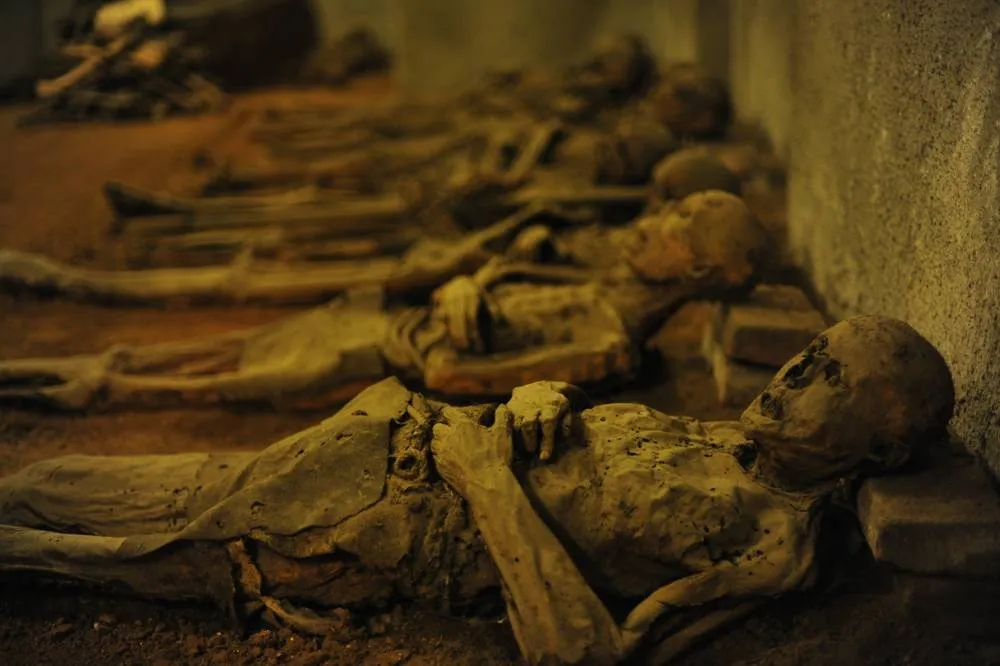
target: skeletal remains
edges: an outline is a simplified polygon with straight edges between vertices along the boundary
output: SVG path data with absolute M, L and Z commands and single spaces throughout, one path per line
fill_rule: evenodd
M 352 287 L 380 285 L 391 295 L 428 291 L 452 277 L 475 270 L 497 251 L 498 237 L 506 237 L 511 218 L 525 220 L 524 208 L 557 207 L 575 215 L 592 210 L 601 220 L 630 219 L 646 205 L 649 193 L 643 185 L 653 176 L 654 206 L 709 188 L 738 193 L 741 180 L 706 149 L 681 147 L 668 130 L 647 116 L 631 114 L 593 142 L 593 185 L 539 166 L 548 161 L 566 131 L 560 122 L 507 123 L 505 131 L 482 134 L 482 127 L 447 136 L 403 161 L 421 159 L 434 166 L 457 151 L 466 158 L 442 180 L 439 176 L 424 182 L 400 181 L 401 165 L 379 171 L 360 194 L 332 193 L 314 181 L 283 192 L 204 197 L 177 197 L 111 183 L 105 189 L 115 217 L 112 232 L 117 234 L 130 266 L 158 266 L 154 270 L 105 271 L 62 265 L 45 258 L 11 250 L 0 250 L 0 283 L 88 299 L 150 303 L 164 301 L 223 301 L 318 302 Z M 250 187 L 277 179 L 289 186 L 302 170 L 317 177 L 347 177 L 348 172 L 300 166 L 300 170 L 240 172 L 227 168 L 211 184 L 218 189 L 224 181 Z M 440 220 L 454 235 L 458 228 L 487 226 L 490 231 L 444 245 L 440 237 L 422 241 L 419 237 Z M 422 111 L 415 120 L 378 113 L 368 126 L 390 134 L 390 126 L 421 124 L 441 115 Z M 363 119 L 352 116 L 339 124 L 353 131 Z M 283 261 L 289 257 L 316 259 L 294 265 Z M 161 270 L 158 262 L 175 265 Z M 470 142 L 482 144 L 470 152 Z
M 128 118 L 144 118 L 159 119 L 168 115 L 184 113 L 198 113 L 218 108 L 224 103 L 224 95 L 220 89 L 196 71 L 190 49 L 185 47 L 182 33 L 175 31 L 157 31 L 142 20 L 121 29 L 121 33 L 103 44 L 98 40 L 66 44 L 59 51 L 65 57 L 77 59 L 76 64 L 60 76 L 36 83 L 39 106 L 19 120 L 22 125 L 94 119 L 109 120 Z
M 190 454 L 129 457 L 71 456 L 40 462 L 0 481 L 0 570 L 34 573 L 126 588 L 149 598 L 212 600 L 237 619 L 263 611 L 265 619 L 318 635 L 341 627 L 327 613 L 336 608 L 362 612 L 407 598 L 457 612 L 502 589 L 516 640 L 529 663 L 610 664 L 643 655 L 653 663 L 665 663 L 701 637 L 777 595 L 811 586 L 818 571 L 817 538 L 827 497 L 842 482 L 895 469 L 944 433 L 955 403 L 951 375 L 939 353 L 908 325 L 893 319 L 869 316 L 846 320 L 827 330 L 786 365 L 736 422 L 704 423 L 628 403 L 588 407 L 580 389 L 556 380 L 516 387 L 506 404 L 456 408 L 433 402 L 389 379 L 366 390 L 330 419 L 256 453 Z M 629 602 L 631 611 L 620 621 L 608 609 Z
M 589 385 L 620 381 L 633 377 L 642 343 L 685 301 L 701 297 L 733 297 L 751 289 L 764 257 L 765 235 L 741 198 L 711 190 L 659 209 L 618 230 L 587 226 L 556 240 L 545 229 L 525 224 L 551 210 L 533 207 L 434 256 L 430 248 L 411 261 L 364 269 L 380 273 L 371 283 L 390 288 L 429 286 L 453 273 L 460 274 L 436 290 L 429 306 L 396 312 L 385 311 L 380 298 L 349 297 L 257 329 L 202 339 L 142 347 L 114 347 L 101 354 L 55 359 L 12 360 L 0 363 L 0 399 L 32 400 L 72 409 L 106 405 L 210 404 L 240 401 L 311 405 L 344 398 L 389 373 L 417 379 L 430 389 L 453 395 L 498 395 L 536 379 L 555 379 Z M 485 260 L 486 241 L 520 230 L 512 245 L 521 258 Z M 216 286 L 251 293 L 256 289 L 275 289 L 275 283 L 256 282 L 250 274 L 219 275 Z M 11 271 L 23 276 L 35 271 L 35 284 L 45 283 L 47 266 L 27 262 Z M 118 284 L 134 296 L 157 297 L 160 284 Z M 289 293 L 315 277 L 306 271 L 285 273 L 290 281 L 280 286 Z M 478 260 L 481 266 L 471 277 L 455 269 Z M 546 264 L 529 261 L 544 254 L 564 261 Z M 89 287 L 93 279 L 62 284 L 68 289 Z M 4 254 L 0 252 L 0 274 L 5 273 Z M 345 274 L 343 280 L 358 282 L 357 277 Z

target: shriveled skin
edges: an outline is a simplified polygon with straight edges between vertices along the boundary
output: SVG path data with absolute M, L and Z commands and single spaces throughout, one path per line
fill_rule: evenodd
M 617 404 L 573 412 L 574 387 L 550 381 L 523 387 L 491 418 L 509 425 L 492 427 L 490 440 L 474 424 L 490 418 L 490 407 L 453 408 L 432 404 L 389 379 L 366 391 L 322 425 L 278 442 L 259 454 L 148 456 L 140 458 L 69 457 L 45 461 L 0 481 L 0 569 L 45 572 L 79 580 L 123 584 L 140 594 L 167 599 L 211 599 L 235 612 L 246 602 L 264 604 L 278 619 L 301 630 L 322 633 L 327 627 L 322 617 L 300 607 L 372 607 L 397 598 L 418 599 L 452 610 L 502 584 L 507 591 L 512 623 L 527 658 L 534 663 L 605 663 L 626 657 L 657 618 L 673 607 L 781 593 L 808 583 L 813 568 L 814 502 L 809 496 L 786 496 L 756 484 L 734 456 L 744 441 L 736 424 L 701 424 L 693 419 L 669 417 L 639 405 Z M 541 433 L 541 462 L 524 462 L 520 484 L 507 466 L 513 447 L 513 438 L 537 441 Z M 600 598 L 637 599 L 650 594 L 618 629 Z M 458 442 L 444 429 L 462 423 L 469 429 Z M 550 458 L 551 441 L 562 441 Z
M 456 278 L 437 290 L 430 309 L 407 313 L 393 323 L 385 352 L 394 371 L 420 379 L 427 388 L 447 395 L 492 396 L 507 394 L 518 386 L 541 380 L 558 380 L 586 386 L 605 386 L 633 378 L 644 340 L 688 299 L 724 295 L 699 279 L 682 276 L 659 282 L 646 280 L 626 260 L 631 247 L 643 244 L 634 224 L 625 229 L 609 230 L 591 227 L 566 232 L 556 239 L 563 264 L 547 266 L 495 259 L 469 277 Z
M 489 429 L 449 414 L 447 425 L 435 426 L 432 447 L 439 472 L 465 499 L 503 580 L 511 625 L 523 653 L 530 663 L 606 664 L 620 662 L 631 656 L 658 622 L 696 606 L 705 614 L 685 629 L 663 639 L 656 651 L 661 655 L 678 655 L 696 638 L 768 597 L 808 585 L 812 580 L 819 494 L 790 495 L 761 485 L 739 460 L 751 450 L 736 424 L 702 424 L 692 419 L 669 417 L 637 405 L 606 405 L 574 414 L 565 408 L 574 388 L 559 382 L 541 382 L 518 388 L 507 408 L 498 408 Z M 559 432 L 572 431 L 548 465 L 529 464 L 518 479 L 511 466 L 511 431 L 528 441 L 540 437 L 542 458 Z M 614 619 L 607 604 L 610 598 L 638 602 L 622 623 Z M 480 449 L 468 449 L 469 441 L 477 441 Z
M 636 356 L 629 334 L 607 295 L 594 285 L 504 284 L 492 289 L 487 295 L 488 321 L 482 328 L 487 344 L 485 353 L 467 352 L 452 344 L 432 312 L 423 334 L 435 342 L 426 351 L 423 379 L 428 388 L 452 395 L 504 395 L 520 385 L 544 379 L 552 379 L 588 385 L 628 378 L 634 372 Z
M 418 598 L 447 610 L 497 584 L 494 570 L 460 499 L 436 478 L 430 458 L 430 431 L 436 412 L 420 395 L 410 393 L 394 380 L 385 380 L 362 393 L 339 413 L 313 428 L 275 443 L 260 453 L 190 454 L 129 457 L 71 456 L 42 461 L 0 481 L 0 570 L 40 571 L 76 579 L 121 584 L 142 595 L 168 599 L 210 599 L 225 607 L 253 600 L 295 601 L 316 607 L 370 607 L 390 598 Z
M 642 217 L 618 234 L 595 231 L 597 238 L 586 244 L 583 231 L 569 239 L 575 263 L 540 264 L 495 257 L 470 276 L 455 277 L 433 292 L 430 304 L 389 320 L 380 296 L 361 290 L 321 308 L 257 329 L 186 342 L 109 350 L 103 354 L 51 359 L 29 359 L 0 362 L 0 400 L 31 400 L 74 410 L 99 406 L 157 406 L 163 403 L 203 405 L 238 401 L 312 407 L 341 402 L 388 373 L 421 380 L 427 388 L 451 396 L 492 397 L 507 394 L 520 385 L 548 379 L 587 385 L 613 384 L 633 378 L 642 344 L 680 305 L 693 298 L 726 298 L 743 293 L 752 286 L 764 237 L 744 202 L 724 192 L 708 192 L 690 196 L 677 206 Z M 549 240 L 536 228 L 520 229 L 541 214 L 567 216 L 542 205 L 529 207 L 466 240 L 473 250 L 523 230 L 531 233 L 513 239 L 518 252 L 532 253 L 531 243 Z
M 569 444 L 549 465 L 534 465 L 523 473 L 524 487 L 549 524 L 584 556 L 577 561 L 595 586 L 620 597 L 642 597 L 671 580 L 716 567 L 730 567 L 764 586 L 769 578 L 775 592 L 804 583 L 813 564 L 814 508 L 809 499 L 776 493 L 756 483 L 738 461 L 739 448 L 748 444 L 737 423 L 702 423 L 692 418 L 668 416 L 638 404 L 609 404 L 579 413 L 575 445 Z
M 452 277 L 483 265 L 488 256 L 485 246 L 503 243 L 530 220 L 551 210 L 545 205 L 527 207 L 492 226 L 457 241 L 424 239 L 400 260 L 393 278 L 371 288 L 360 266 L 349 278 L 355 289 L 325 305 L 261 327 L 226 334 L 145 346 L 117 345 L 101 353 L 68 357 L 0 360 L 0 401 L 31 402 L 66 409 L 161 407 L 178 405 L 201 406 L 240 402 L 312 408 L 343 403 L 365 387 L 386 376 L 382 342 L 393 316 L 384 309 L 383 294 L 395 290 L 394 279 L 422 293 Z
M 62 408 L 75 409 L 98 407 L 164 407 L 180 404 L 200 406 L 242 402 L 303 406 L 344 401 L 385 375 L 378 341 L 380 334 L 387 329 L 389 318 L 376 304 L 339 300 L 258 328 L 202 338 L 144 346 L 117 345 L 102 353 L 59 358 L 21 359 L 0 362 L 0 400 L 29 401 Z

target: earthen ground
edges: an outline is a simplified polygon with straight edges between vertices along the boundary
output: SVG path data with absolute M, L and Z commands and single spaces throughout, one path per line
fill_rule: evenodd
M 132 664 L 337 664 L 454 666 L 520 663 L 513 638 L 502 618 L 467 621 L 443 617 L 415 607 L 398 607 L 373 619 L 353 638 L 319 640 L 259 627 L 233 629 L 212 608 L 164 605 L 48 584 L 41 586 L 18 575 L 0 577 L 0 665 L 82 664 L 93 666 Z M 191 192 L 204 176 L 194 166 L 193 156 L 204 147 L 239 153 L 242 112 L 277 101 L 289 105 L 301 100 L 355 103 L 387 94 L 387 86 L 377 80 L 343 92 L 266 92 L 238 98 L 227 112 L 211 116 L 168 120 L 159 124 L 83 125 L 15 130 L 18 108 L 0 110 L 0 245 L 84 263 L 103 263 L 109 215 L 100 191 L 104 181 L 115 178 L 140 186 L 180 192 Z M 1000 664 L 1000 639 L 992 636 L 999 595 L 980 584 L 958 584 L 896 576 L 867 562 L 862 548 L 859 555 L 837 567 L 838 573 L 820 591 L 778 602 L 718 636 L 680 661 L 689 666 L 733 665 L 810 666 L 851 664 L 855 666 Z M 315 422 L 322 414 L 291 414 L 257 410 L 223 411 L 169 411 L 138 414 L 57 415 L 5 409 L 0 412 L 0 474 L 8 474 L 36 460 L 68 453 L 105 454 L 166 453 L 193 450 L 257 449 Z M 93 352 L 115 342 L 148 343 L 247 327 L 273 320 L 290 312 L 280 308 L 167 308 L 111 309 L 4 295 L 0 299 L 0 358 Z M 684 310 L 656 339 L 665 359 L 644 384 L 605 399 L 643 401 L 665 411 L 711 419 L 734 418 L 738 413 L 715 405 L 711 379 L 697 352 L 705 309 L 695 305 Z

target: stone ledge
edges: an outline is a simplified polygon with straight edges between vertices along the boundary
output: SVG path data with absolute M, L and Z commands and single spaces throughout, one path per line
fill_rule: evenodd
M 739 361 L 767 366 L 780 367 L 809 344 L 816 336 L 826 328 L 826 321 L 820 312 L 812 307 L 804 293 L 798 288 L 786 285 L 760 285 L 751 294 L 746 301 L 729 306 L 721 316 L 720 341 L 726 356 Z
M 875 558 L 906 571 L 933 574 L 1000 577 L 1000 498 L 988 476 L 972 458 L 949 458 L 927 470 L 912 474 L 889 475 L 869 480 L 863 484 L 858 497 L 858 515 L 866 538 Z
M 702 352 L 711 369 L 716 388 L 717 398 L 721 404 L 732 407 L 746 407 L 766 387 L 774 375 L 775 369 L 742 363 L 729 358 L 713 336 L 711 327 L 708 327 L 702 341 Z

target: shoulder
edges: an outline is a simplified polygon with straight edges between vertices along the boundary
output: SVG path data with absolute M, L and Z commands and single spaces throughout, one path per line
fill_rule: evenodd
M 710 422 L 702 422 L 702 427 L 705 434 L 709 441 L 718 446 L 725 448 L 736 448 L 750 443 L 749 439 L 746 435 L 744 430 L 738 421 L 712 421 Z
M 408 389 L 394 376 L 380 381 L 366 388 L 348 403 L 336 414 L 325 421 L 326 423 L 335 419 L 351 418 L 370 419 L 378 421 L 398 421 L 405 413 L 414 393 Z

